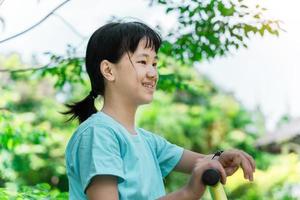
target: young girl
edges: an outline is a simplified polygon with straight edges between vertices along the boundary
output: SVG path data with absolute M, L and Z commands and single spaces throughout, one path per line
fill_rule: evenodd
M 66 149 L 66 156 L 67 174 L 69 181 L 69 194 L 71 200 L 118 200 L 148 200 L 160 199 L 185 200 L 199 199 L 205 191 L 205 186 L 201 181 L 202 172 L 209 168 L 214 168 L 220 171 L 222 184 L 226 183 L 226 176 L 230 176 L 241 166 L 244 172 L 244 177 L 252 181 L 255 164 L 251 156 L 241 150 L 229 150 L 222 153 L 212 159 L 213 155 L 205 155 L 190 151 L 170 143 L 162 137 L 135 126 L 135 115 L 139 105 L 151 103 L 158 79 L 157 64 L 157 53 L 161 43 L 161 38 L 156 32 L 141 22 L 128 22 L 124 23 L 110 23 L 103 26 L 94 32 L 88 43 L 86 54 L 86 67 L 91 83 L 91 93 L 81 101 L 69 106 L 70 110 L 66 114 L 72 114 L 72 119 L 78 118 L 81 123 L 71 138 Z M 163 180 L 172 170 L 192 174 L 189 182 L 179 190 L 166 195 Z M 103 96 L 104 102 L 101 111 L 97 111 L 94 105 L 94 99 L 99 95 Z

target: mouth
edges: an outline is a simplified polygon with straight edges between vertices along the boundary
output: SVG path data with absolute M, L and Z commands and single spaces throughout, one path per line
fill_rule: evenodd
M 153 82 L 145 82 L 141 84 L 143 85 L 143 86 L 149 89 L 154 90 L 155 89 L 155 85 L 157 85 Z

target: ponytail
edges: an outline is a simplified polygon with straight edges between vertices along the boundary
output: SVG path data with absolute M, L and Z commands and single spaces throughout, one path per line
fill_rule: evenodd
M 67 115 L 71 114 L 71 117 L 66 121 L 71 121 L 77 118 L 79 121 L 80 124 L 93 114 L 97 112 L 97 110 L 94 104 L 94 101 L 97 96 L 92 90 L 88 96 L 87 96 L 82 100 L 78 102 L 71 104 L 66 104 L 66 106 L 70 109 L 67 111 L 62 113 Z

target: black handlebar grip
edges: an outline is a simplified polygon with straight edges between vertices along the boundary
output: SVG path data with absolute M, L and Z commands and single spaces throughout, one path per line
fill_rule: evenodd
M 210 186 L 213 186 L 217 184 L 220 180 L 220 174 L 218 170 L 214 169 L 210 168 L 212 169 L 208 169 L 205 171 L 204 172 L 202 176 L 202 180 L 203 184 Z

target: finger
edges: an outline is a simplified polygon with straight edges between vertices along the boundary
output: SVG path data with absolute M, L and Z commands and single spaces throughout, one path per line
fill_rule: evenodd
M 253 173 L 255 170 L 255 163 L 253 159 L 250 155 L 245 152 L 242 151 L 242 153 L 245 158 L 248 162 L 248 166 L 250 167 L 251 171 L 248 172 L 248 177 L 250 181 L 253 181 Z
M 239 166 L 235 166 L 231 167 L 226 167 L 225 170 L 227 176 L 231 176 L 232 175 L 238 170 Z
M 255 171 L 256 165 L 256 163 L 252 156 L 251 156 L 247 153 L 246 152 L 242 152 L 246 158 L 250 161 L 251 166 L 253 170 L 254 171 Z
M 243 170 L 245 179 L 253 180 L 252 168 L 249 161 L 248 160 L 245 156 L 244 157 L 242 153 L 240 156 L 242 157 L 241 161 L 241 165 Z
M 226 178 L 227 180 L 226 176 L 227 178 L 225 170 L 221 164 L 220 162 L 216 161 L 215 164 L 216 166 L 215 167 L 219 170 L 221 177 L 221 182 L 224 186 L 226 183 Z

